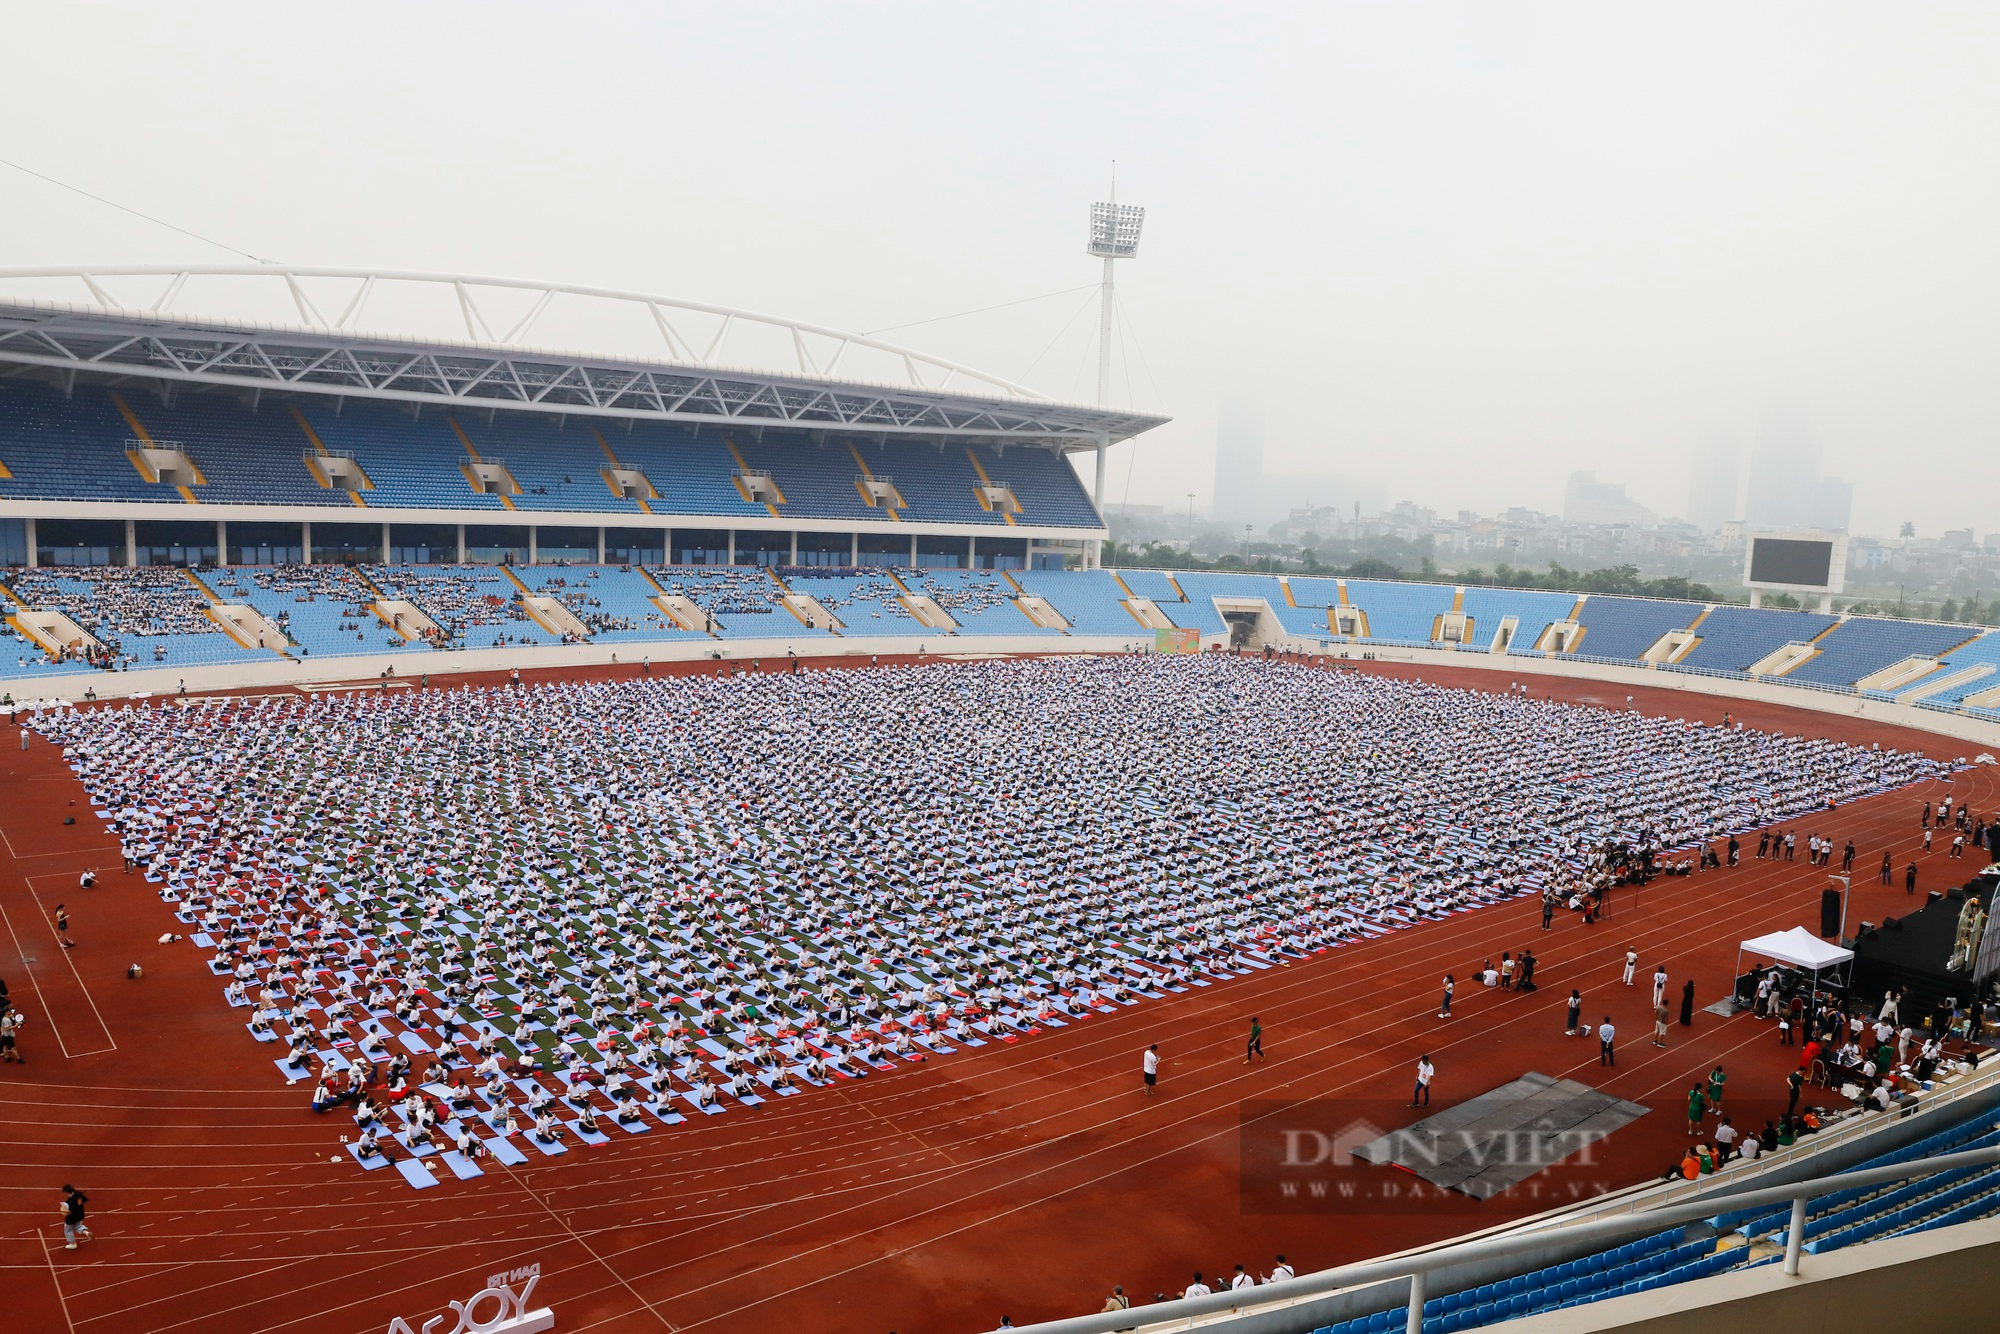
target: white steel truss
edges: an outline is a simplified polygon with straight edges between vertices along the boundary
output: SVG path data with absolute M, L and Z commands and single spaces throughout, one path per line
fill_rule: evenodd
M 971 368 L 857 335 L 743 311 L 636 293 L 485 277 L 276 266 L 0 268 L 0 279 L 74 279 L 91 299 L 78 304 L 0 295 L 0 371 L 202 384 L 238 390 L 284 391 L 569 414 L 852 431 L 885 435 L 982 438 L 1082 449 L 1132 437 L 1167 420 L 1155 415 L 1059 402 Z M 557 297 L 644 306 L 666 349 L 665 358 L 554 351 L 520 343 Z M 353 327 L 385 283 L 449 287 L 468 333 L 468 340 L 361 332 Z M 182 314 L 173 308 L 192 277 L 250 278 L 281 284 L 302 323 L 285 325 Z M 788 335 L 799 366 L 796 372 L 727 367 L 717 360 L 738 323 L 772 327 Z M 903 370 L 905 383 L 886 384 L 836 378 L 843 357 L 856 346 L 887 355 Z M 526 292 L 528 311 L 497 336 L 478 292 L 496 288 Z M 142 309 L 120 304 L 105 282 L 146 276 L 166 280 L 158 298 Z M 352 281 L 353 289 L 336 317 L 325 315 L 301 279 Z M 700 349 L 676 317 L 688 311 L 721 320 Z

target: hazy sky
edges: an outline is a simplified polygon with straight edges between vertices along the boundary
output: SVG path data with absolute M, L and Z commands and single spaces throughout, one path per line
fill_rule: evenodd
M 1117 159 L 1120 198 L 1149 209 L 1141 257 L 1121 267 L 1127 326 L 1116 397 L 1176 418 L 1114 461 L 1109 498 L 1173 504 L 1209 490 L 1216 404 L 1227 391 L 1264 397 L 1271 468 L 1352 472 L 1437 508 L 1557 507 L 1569 471 L 1591 467 L 1669 514 L 1685 508 L 1690 451 L 1717 430 L 1753 443 L 1765 419 L 1804 420 L 1857 489 L 1856 527 L 1992 527 L 2000 406 L 2000 7 L 1860 4 L 1098 6 L 1006 5 L 18 6 L 7 14 L 11 104 L 0 154 L 269 258 L 494 273 L 658 291 L 867 331 L 1092 283 L 1083 218 Z M 886 334 L 1068 398 L 1094 393 L 1094 316 L 1082 293 Z M 227 261 L 232 257 L 0 167 L 0 263 Z

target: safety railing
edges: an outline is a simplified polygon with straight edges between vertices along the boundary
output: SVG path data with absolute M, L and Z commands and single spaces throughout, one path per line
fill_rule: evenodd
M 1723 1212 L 1791 1205 L 1783 1272 L 1794 1277 L 1800 1273 L 1807 1210 L 1812 1198 L 1834 1192 L 1970 1168 L 2000 1165 L 2000 1148 L 1990 1148 L 1822 1177 L 1765 1189 L 1706 1196 L 1699 1201 L 1643 1210 L 1615 1218 L 1450 1245 L 1430 1251 L 1345 1266 L 1255 1288 L 1253 1298 L 1238 1289 L 1171 1301 L 1140 1309 L 1094 1313 L 1021 1327 L 1020 1334 L 1108 1334 L 1118 1331 L 1164 1331 L 1194 1328 L 1203 1318 L 1228 1313 L 1267 1313 L 1343 1290 L 1402 1279 L 1407 1281 L 1407 1334 L 1422 1334 L 1427 1277 L 1435 1271 L 1537 1252 L 1558 1241 L 1571 1245 L 1608 1244 L 1631 1238 L 1636 1233 L 1704 1220 Z
M 1659 1203 L 1672 1203 L 1698 1195 L 1711 1195 L 1717 1187 L 1761 1175 L 1779 1163 L 1796 1162 L 1803 1156 L 1822 1157 L 1830 1151 L 1882 1131 L 1890 1122 L 1921 1113 L 1928 1120 L 1938 1119 L 1935 1114 L 1991 1089 L 2000 1079 L 2000 1065 L 1994 1065 L 1923 1093 L 1916 1108 L 1894 1107 L 1886 1112 L 1871 1112 L 1826 1126 L 1782 1156 L 1762 1158 L 1754 1162 L 1740 1159 L 1695 1182 L 1647 1183 L 1604 1195 L 1541 1220 L 1546 1225 L 1561 1225 L 1616 1216 L 1628 1216 Z

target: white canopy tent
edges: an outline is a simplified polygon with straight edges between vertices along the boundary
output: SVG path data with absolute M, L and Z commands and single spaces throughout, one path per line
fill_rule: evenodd
M 1735 976 L 1742 977 L 1742 957 L 1747 953 L 1812 972 L 1816 989 L 1820 973 L 1851 963 L 1855 956 L 1853 951 L 1827 943 L 1804 927 L 1795 927 L 1785 931 L 1772 933 L 1740 942 Z

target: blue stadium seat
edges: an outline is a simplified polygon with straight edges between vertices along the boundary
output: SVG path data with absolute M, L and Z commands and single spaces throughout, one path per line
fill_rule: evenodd
M 1490 646 L 1502 620 L 1510 616 L 1517 618 L 1517 627 L 1510 644 L 1511 651 L 1522 652 L 1533 649 L 1550 624 L 1567 619 L 1578 599 L 1575 594 L 1470 587 L 1465 590 L 1462 611 L 1472 622 L 1467 639 L 1468 646 L 1484 649 Z
M 1790 610 L 1721 606 L 1714 608 L 1695 630 L 1701 641 L 1681 661 L 1679 665 L 1728 672 L 1742 672 L 1789 643 L 1809 642 L 1837 623 L 1834 616 Z M 1583 642 L 1589 646 L 1588 634 Z
M 1418 644 L 1431 644 L 1436 617 L 1451 611 L 1455 596 L 1454 588 L 1434 584 L 1347 580 L 1346 585 L 1349 604 L 1359 607 L 1367 617 L 1370 640 Z
M 1593 594 L 1585 600 L 1577 620 L 1583 632 L 1577 651 L 1590 657 L 1638 659 L 1668 631 L 1686 628 L 1702 612 L 1701 604 Z
M 1849 618 L 1818 643 L 1819 654 L 1787 673 L 1785 679 L 1833 685 L 1852 685 L 1863 678 L 1912 657 L 1937 657 L 1968 644 L 1978 636 L 1977 628 L 1870 618 Z

